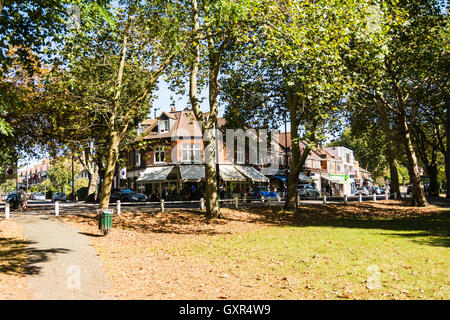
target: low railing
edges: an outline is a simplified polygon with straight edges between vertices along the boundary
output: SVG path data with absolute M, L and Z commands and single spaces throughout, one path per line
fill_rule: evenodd
M 200 200 L 176 201 L 169 201 L 161 200 L 157 202 L 124 202 L 118 201 L 115 203 L 110 203 L 109 208 L 115 209 L 115 214 L 120 214 L 122 210 L 122 206 L 143 207 L 162 211 L 163 212 L 167 209 L 198 209 L 205 210 L 205 198 L 198 199 Z M 356 196 L 334 196 L 330 197 L 324 196 L 316 197 L 315 199 L 303 198 L 297 195 L 297 203 L 298 207 L 301 203 L 310 204 L 314 201 L 319 201 L 323 204 L 332 203 L 373 201 L 393 199 L 397 199 L 397 195 L 384 194 L 364 196 L 360 195 Z M 62 212 L 72 208 L 78 209 L 87 208 L 97 209 L 99 204 L 82 202 L 62 203 L 57 201 L 53 203 L 49 202 L 33 205 L 29 205 L 29 210 L 33 208 L 43 211 L 52 211 L 56 217 Z M 229 207 L 238 208 L 242 206 L 262 205 L 273 205 L 282 204 L 286 201 L 282 198 L 269 198 L 259 199 L 243 197 L 245 198 L 236 197 L 229 199 L 220 199 L 219 203 L 221 207 Z M 4 209 L 5 218 L 9 218 L 10 214 L 10 207 L 8 203 L 0 205 L 0 209 Z

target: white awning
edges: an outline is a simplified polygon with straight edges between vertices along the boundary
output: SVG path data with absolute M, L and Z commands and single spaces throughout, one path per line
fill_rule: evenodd
M 267 182 L 270 180 L 260 172 L 253 167 L 247 166 L 235 166 L 236 169 L 245 176 L 250 179 L 257 182 Z
M 200 181 L 205 178 L 205 166 L 203 165 L 180 165 L 179 169 L 180 169 L 181 180 L 184 181 Z
M 242 175 L 235 169 L 233 165 L 219 165 L 219 173 L 222 180 L 227 181 L 246 181 L 246 178 Z
M 152 182 L 165 181 L 170 173 L 174 167 L 175 166 L 163 166 L 161 167 L 149 167 L 145 169 L 145 170 L 136 181 L 139 182 Z

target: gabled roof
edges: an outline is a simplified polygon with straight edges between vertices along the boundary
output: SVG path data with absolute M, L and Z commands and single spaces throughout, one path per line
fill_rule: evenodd
M 194 112 L 188 108 L 183 109 L 185 110 L 180 111 L 162 112 L 160 116 L 156 119 L 147 119 L 140 123 L 146 127 L 141 135 L 141 139 L 148 140 L 176 137 L 202 137 L 202 132 L 200 124 L 196 119 Z M 171 124 L 168 132 L 158 132 L 158 120 L 162 117 L 174 120 Z M 227 121 L 223 118 L 218 118 L 218 124 L 221 128 Z M 205 117 L 210 113 L 202 113 Z

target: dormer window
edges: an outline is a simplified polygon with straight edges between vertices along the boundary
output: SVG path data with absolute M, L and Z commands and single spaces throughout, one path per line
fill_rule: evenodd
M 164 132 L 168 132 L 169 130 L 169 120 L 159 120 L 158 125 L 158 130 L 160 133 Z

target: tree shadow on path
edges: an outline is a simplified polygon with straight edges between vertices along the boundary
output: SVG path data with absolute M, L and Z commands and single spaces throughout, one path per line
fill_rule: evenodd
M 36 249 L 29 246 L 34 245 L 36 242 L 13 238 L 0 238 L 0 273 L 12 275 L 36 275 L 40 273 L 41 269 L 37 264 L 48 261 L 57 254 L 66 253 L 72 250 L 62 248 Z

